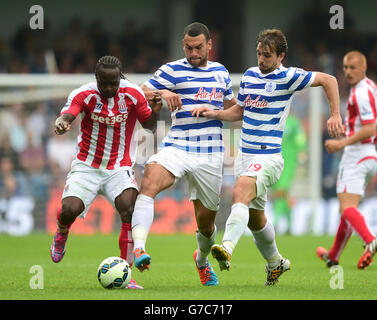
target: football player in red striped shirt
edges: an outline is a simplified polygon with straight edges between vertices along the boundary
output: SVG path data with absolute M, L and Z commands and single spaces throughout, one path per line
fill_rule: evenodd
M 339 210 L 341 215 L 339 227 L 332 248 L 328 251 L 322 247 L 318 247 L 316 252 L 319 258 L 325 261 L 328 267 L 338 264 L 340 256 L 353 231 L 355 231 L 365 244 L 365 249 L 357 265 L 360 270 L 369 266 L 377 249 L 377 240 L 368 227 L 365 219 L 358 208 L 361 199 L 364 195 L 366 185 L 377 172 L 376 131 L 376 116 L 377 88 L 375 83 L 366 77 L 367 65 L 366 58 L 360 51 L 351 51 L 344 56 L 343 63 L 344 74 L 348 83 L 352 86 L 350 90 L 345 121 L 346 125 L 346 135 L 341 139 L 326 140 L 325 145 L 327 152 L 333 153 L 344 149 L 337 177 L 337 193 L 340 206 Z
M 96 81 L 86 84 L 71 92 L 66 103 L 55 123 L 55 133 L 59 135 L 66 133 L 77 116 L 81 113 L 81 119 L 76 156 L 72 163 L 71 170 L 68 174 L 62 198 L 62 204 L 57 217 L 57 229 L 51 248 L 51 257 L 54 262 L 60 262 L 65 254 L 65 247 L 70 227 L 78 216 L 84 218 L 90 206 L 98 194 L 104 195 L 116 209 L 120 215 L 122 223 L 119 239 L 120 257 L 124 259 L 132 266 L 133 260 L 133 242 L 131 230 L 131 220 L 135 202 L 138 194 L 138 188 L 132 167 L 135 161 L 138 141 L 134 138 L 137 120 L 146 129 L 154 131 L 156 127 L 157 113 L 162 108 L 162 102 L 158 94 L 152 91 L 148 92 L 147 97 L 139 86 L 125 79 L 120 60 L 112 56 L 104 56 L 98 60 L 95 70 Z M 143 289 L 132 280 L 128 288 Z

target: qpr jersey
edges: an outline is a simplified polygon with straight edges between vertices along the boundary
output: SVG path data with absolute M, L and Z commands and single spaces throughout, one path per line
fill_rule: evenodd
M 237 104 L 244 108 L 244 113 L 239 148 L 242 153 L 249 154 L 271 154 L 280 153 L 283 134 L 291 103 L 294 93 L 308 87 L 313 83 L 316 73 L 293 67 L 286 68 L 282 65 L 271 73 L 265 74 L 261 73 L 258 67 L 249 68 L 244 74 L 241 80 L 239 93 L 237 99 Z
M 363 124 L 376 123 L 376 111 L 377 89 L 376 85 L 372 80 L 365 78 L 350 89 L 350 94 L 347 103 L 345 122 L 346 126 L 346 136 L 352 136 L 356 132 L 360 130 Z M 357 143 L 345 147 L 345 150 L 350 150 L 362 146 L 375 148 L 377 138 L 374 136 Z
M 153 90 L 161 90 L 166 89 L 180 95 L 181 100 L 183 105 L 181 110 L 174 111 L 171 115 L 172 121 L 172 125 L 167 135 L 160 144 L 160 148 L 171 146 L 186 151 L 196 153 L 206 154 L 224 151 L 222 136 L 222 121 L 211 119 L 201 116 L 198 118 L 192 116 L 190 111 L 197 107 L 206 106 L 212 109 L 223 109 L 223 100 L 230 100 L 234 97 L 231 86 L 231 81 L 228 70 L 220 63 L 208 61 L 207 67 L 194 67 L 184 58 L 164 65 L 159 68 L 152 78 L 145 82 L 146 86 Z
M 106 98 L 102 96 L 97 87 L 96 82 L 89 83 L 79 88 L 72 91 L 69 96 L 66 105 L 61 109 L 61 114 L 68 113 L 72 114 L 76 116 L 81 113 L 82 117 L 78 139 L 76 158 L 86 163 L 95 168 L 107 169 L 111 170 L 118 167 L 128 166 L 132 167 L 135 161 L 137 150 L 137 141 L 134 139 L 135 127 L 137 120 L 141 123 L 147 120 L 150 116 L 152 111 L 140 87 L 132 83 L 127 80 L 121 79 L 118 91 L 113 98 Z

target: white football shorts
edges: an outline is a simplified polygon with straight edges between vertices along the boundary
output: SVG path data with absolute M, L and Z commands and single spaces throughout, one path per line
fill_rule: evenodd
M 128 167 L 122 167 L 111 170 L 94 168 L 82 161 L 75 159 L 72 163 L 70 172 L 68 174 L 62 197 L 63 200 L 66 197 L 72 196 L 80 198 L 86 207 L 79 217 L 85 218 L 88 210 L 98 194 L 104 195 L 116 210 L 115 203 L 115 199 L 125 190 L 131 188 L 138 190 L 137 182 L 136 182 L 132 168 Z
M 175 176 L 177 181 L 183 177 L 187 178 L 190 197 L 190 201 L 199 199 L 205 207 L 213 212 L 219 210 L 220 194 L 222 181 L 223 159 L 223 153 L 199 154 L 193 153 L 180 150 L 174 147 L 164 147 L 148 159 L 147 164 L 155 162 L 161 165 Z
M 247 176 L 256 178 L 256 182 L 257 194 L 256 198 L 249 203 L 249 207 L 258 210 L 264 210 L 267 202 L 267 193 L 270 187 L 276 183 L 280 177 L 284 167 L 284 161 L 281 154 L 255 155 L 251 155 L 239 152 L 235 160 L 234 171 L 235 169 L 235 178 L 237 179 L 242 176 Z
M 350 152 L 344 151 L 339 167 L 337 179 L 337 184 L 336 189 L 337 193 L 348 193 L 360 195 L 362 197 L 364 196 L 366 187 L 369 182 L 377 172 L 377 154 L 373 148 L 372 152 L 365 153 L 361 152 Z

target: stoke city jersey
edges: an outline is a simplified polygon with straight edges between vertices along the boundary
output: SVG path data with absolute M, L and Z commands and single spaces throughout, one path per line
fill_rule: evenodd
M 228 70 L 220 63 L 208 61 L 207 67 L 193 67 L 186 58 L 165 64 L 158 69 L 152 78 L 145 82 L 146 86 L 153 90 L 169 90 L 179 95 L 182 102 L 182 109 L 172 112 L 172 125 L 167 135 L 160 144 L 160 148 L 171 146 L 188 152 L 203 153 L 224 152 L 222 136 L 222 121 L 211 119 L 201 116 L 198 118 L 192 116 L 190 111 L 197 107 L 206 106 L 215 110 L 223 109 L 223 100 L 230 100 L 234 97 L 231 86 L 231 81 Z
M 258 67 L 249 68 L 244 74 L 241 80 L 239 93 L 237 99 L 237 104 L 244 108 L 244 112 L 242 128 L 239 147 L 242 153 L 251 154 L 272 154 L 281 152 L 281 144 L 285 125 L 290 109 L 291 102 L 294 93 L 310 86 L 313 82 L 315 78 L 315 72 L 310 72 L 294 67 L 285 68 L 283 65 L 268 74 L 261 73 Z
M 376 111 L 377 89 L 376 85 L 372 80 L 365 78 L 350 89 L 350 93 L 347 104 L 345 120 L 346 128 L 346 136 L 352 136 L 356 132 L 360 130 L 363 125 L 370 123 L 376 123 Z M 376 141 L 376 137 L 374 136 L 365 140 L 346 147 L 345 151 L 362 145 L 375 147 Z
M 76 116 L 81 113 L 82 117 L 78 139 L 78 150 L 76 155 L 77 159 L 85 162 L 95 168 L 107 169 L 111 170 L 115 168 L 126 166 L 132 167 L 135 161 L 137 150 L 137 142 L 134 138 L 136 121 L 142 123 L 150 117 L 152 111 L 140 87 L 132 83 L 127 80 L 121 79 L 118 90 L 114 97 L 110 98 L 104 98 L 99 91 L 96 82 L 86 84 L 70 93 L 66 105 L 61 109 L 61 114 L 68 113 L 72 114 Z

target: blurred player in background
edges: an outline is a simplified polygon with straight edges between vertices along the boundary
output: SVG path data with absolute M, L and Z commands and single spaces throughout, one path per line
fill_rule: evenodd
M 140 193 L 137 198 L 132 221 L 132 233 L 135 243 L 134 257 L 135 265 L 141 271 L 150 267 L 151 257 L 145 250 L 147 236 L 154 217 L 154 200 L 157 194 L 171 186 L 180 178 L 186 177 L 189 185 L 190 199 L 194 203 L 195 216 L 198 228 L 196 236 L 198 245 L 198 249 L 194 251 L 194 259 L 202 284 L 206 286 L 218 285 L 218 280 L 207 258 L 211 247 L 215 242 L 216 229 L 215 222 L 216 213 L 219 207 L 219 195 L 221 190 L 224 149 L 222 138 L 222 122 L 217 120 L 210 120 L 204 117 L 197 118 L 192 116 L 190 112 L 196 106 L 206 106 L 211 109 L 226 109 L 236 102 L 231 87 L 231 81 L 228 70 L 218 62 L 207 61 L 212 44 L 208 28 L 203 24 L 195 22 L 186 27 L 183 34 L 183 47 L 186 57 L 182 59 L 168 63 L 160 67 L 153 77 L 146 82 L 142 87 L 145 92 L 157 90 L 161 98 L 165 100 L 172 115 L 172 126 L 160 146 L 158 153 L 152 156 L 147 163 L 141 185 Z
M 289 115 L 287 119 L 282 141 L 282 154 L 284 161 L 284 169 L 278 181 L 271 188 L 271 196 L 273 208 L 274 220 L 274 225 L 277 229 L 281 218 L 286 218 L 287 224 L 287 233 L 290 233 L 291 225 L 291 212 L 293 200 L 290 194 L 290 190 L 292 189 L 299 161 L 300 154 L 306 151 L 307 143 L 306 135 L 303 129 L 299 118 L 293 115 Z
M 359 203 L 364 195 L 367 184 L 377 172 L 376 131 L 376 116 L 377 88 L 375 83 L 366 77 L 367 66 L 366 57 L 360 51 L 351 51 L 344 56 L 343 63 L 344 74 L 347 81 L 351 86 L 350 94 L 347 103 L 347 108 L 345 120 L 346 128 L 346 134 L 343 138 L 326 140 L 325 145 L 328 154 L 344 150 L 339 166 L 336 189 L 339 202 L 340 221 L 333 245 L 329 251 L 322 247 L 318 247 L 316 251 L 318 257 L 325 262 L 328 267 L 339 264 L 340 256 L 354 230 L 363 241 L 365 249 L 357 264 L 358 269 L 363 269 L 369 266 L 377 249 L 377 242 L 376 238 L 369 229 L 362 214 L 358 209 Z
M 151 109 L 141 88 L 125 79 L 120 61 L 116 57 L 110 56 L 104 56 L 98 60 L 95 69 L 96 82 L 89 83 L 71 92 L 66 103 L 55 123 L 55 133 L 59 135 L 66 133 L 77 116 L 81 113 L 82 117 L 78 142 L 78 150 L 67 178 L 62 198 L 62 205 L 57 216 L 57 229 L 51 248 L 51 257 L 54 262 L 60 262 L 64 256 L 66 243 L 70 227 L 78 216 L 84 218 L 90 206 L 98 194 L 103 194 L 117 210 L 120 215 L 122 223 L 119 239 L 120 257 L 132 265 L 132 258 L 133 242 L 131 234 L 131 219 L 135 202 L 138 192 L 138 188 L 132 168 L 136 157 L 137 142 L 134 138 L 136 122 L 139 121 L 145 129 L 155 130 L 157 118 L 156 114 L 162 106 L 159 96 L 151 91 L 147 97 L 153 109 Z M 132 280 L 127 288 L 143 289 Z
M 335 77 L 319 72 L 308 72 L 295 67 L 285 68 L 281 63 L 287 54 L 288 48 L 286 38 L 280 30 L 274 29 L 269 29 L 261 32 L 257 39 L 257 51 L 258 67 L 248 68 L 241 80 L 237 103 L 227 110 L 214 111 L 204 107 L 194 110 L 192 114 L 201 114 L 207 117 L 227 121 L 237 121 L 243 119 L 242 130 L 239 147 L 239 152 L 235 161 L 235 175 L 237 179 L 234 187 L 231 212 L 227 220 L 223 240 L 221 245 L 214 244 L 211 249 L 212 255 L 218 260 L 221 270 L 229 270 L 231 257 L 237 243 L 247 227 L 251 230 L 257 247 L 267 262 L 266 268 L 267 278 L 265 285 L 274 285 L 282 273 L 290 269 L 290 261 L 282 257 L 278 250 L 275 240 L 275 230 L 271 222 L 267 220 L 264 211 L 267 199 L 267 192 L 278 180 L 283 170 L 284 162 L 281 152 L 281 143 L 286 120 L 289 113 L 291 101 L 294 93 L 310 86 L 322 86 L 329 100 L 331 113 L 327 125 L 331 136 L 337 136 L 343 132 L 342 120 L 340 115 L 338 86 Z

